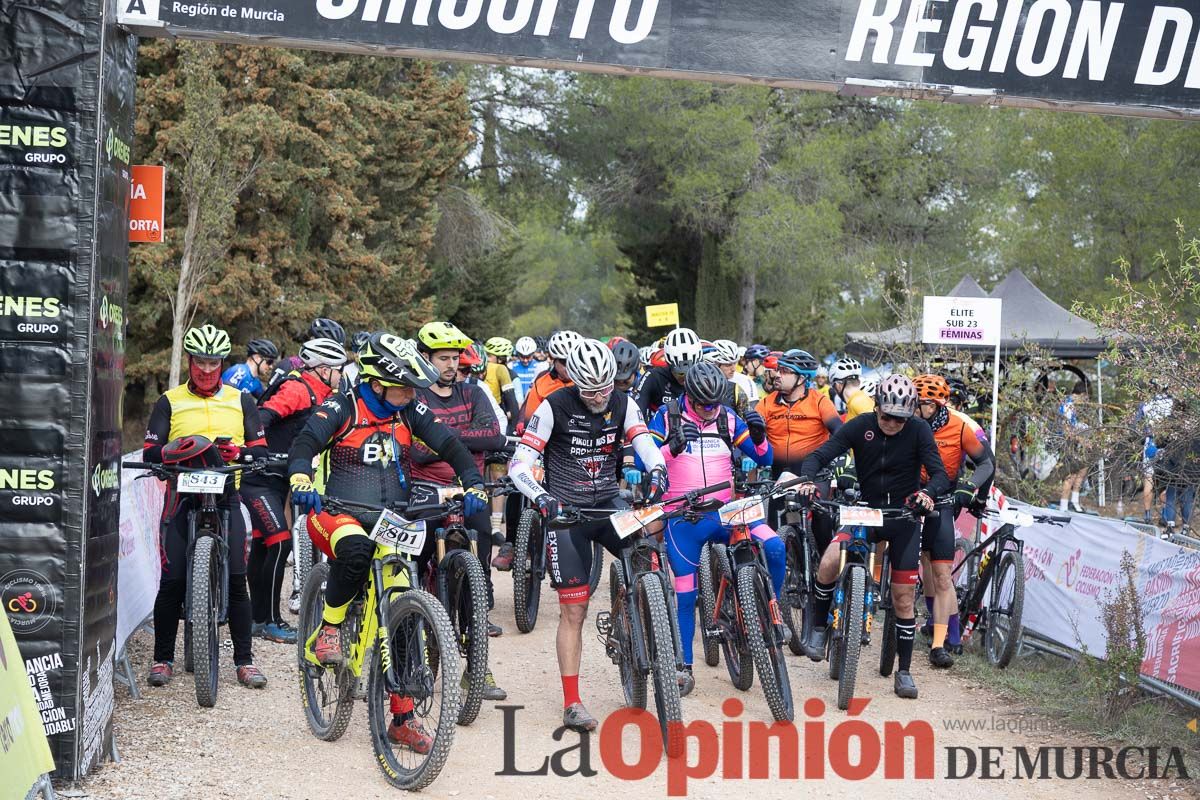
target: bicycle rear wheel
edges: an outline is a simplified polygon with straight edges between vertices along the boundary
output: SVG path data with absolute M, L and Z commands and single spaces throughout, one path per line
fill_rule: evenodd
M 413 791 L 424 788 L 435 780 L 444 766 L 454 740 L 456 722 L 461 702 L 459 679 L 461 667 L 454 631 L 447 613 L 435 597 L 421 590 L 410 589 L 392 596 L 389 608 L 390 671 L 395 683 L 412 703 L 411 720 L 423 728 L 434 741 L 428 753 L 420 753 L 388 739 L 388 730 L 397 712 L 403 713 L 404 699 L 388 692 L 383 654 L 376 648 L 369 668 L 368 691 L 368 718 L 373 749 L 386 779 L 393 787 Z M 428 663 L 428 652 L 433 649 L 440 654 L 442 668 L 435 673 Z
M 197 536 L 192 558 L 191 641 L 193 657 L 195 689 L 199 706 L 211 708 L 216 704 L 218 691 L 220 650 L 218 636 L 218 619 L 221 590 L 220 585 L 221 577 L 220 564 L 216 549 L 216 539 L 210 533 Z
M 993 573 L 988 593 L 989 597 L 984 638 L 984 648 L 989 662 L 995 667 L 1004 668 L 1008 666 L 1017 651 L 1022 630 L 1024 579 L 1023 555 L 1016 551 L 1010 550 L 1003 553 Z
M 753 662 L 739 618 L 739 611 L 735 579 L 725 545 L 716 544 L 712 546 L 715 588 L 721 596 L 718 614 L 722 629 L 721 647 L 729 676 L 735 688 L 745 692 L 751 688 L 754 679 Z M 724 580 L 724 590 L 720 589 Z
M 736 587 L 747 644 L 769 707 L 776 721 L 792 721 L 794 714 L 793 700 L 784 653 L 781 645 L 776 642 L 775 625 L 771 611 L 771 589 L 762 573 L 755 564 L 746 564 L 738 568 Z
M 592 544 L 592 558 L 591 569 L 589 575 L 589 597 L 594 596 L 597 590 L 602 576 L 604 563 L 604 555 L 605 551 L 603 545 L 594 541 Z
M 356 683 L 353 673 L 347 665 L 334 669 L 314 664 L 307 659 L 311 641 L 322 624 L 325 588 L 330 568 L 326 562 L 312 567 L 302 593 L 297 635 L 298 665 L 302 687 L 301 695 L 307 723 L 314 736 L 324 741 L 335 741 L 345 733 L 353 712 L 353 696 Z M 343 652 L 348 652 L 347 644 L 355 639 L 358 625 L 348 616 L 342 626 Z
M 683 751 L 685 742 L 683 737 L 681 702 L 675 664 L 674 637 L 669 617 L 671 610 L 667 603 L 663 587 L 657 575 L 650 573 L 641 575 L 638 588 L 638 596 L 645 636 L 645 640 L 653 677 L 656 711 L 659 720 L 664 746 L 669 757 L 678 757 Z
M 464 672 L 462 678 L 467 684 L 457 722 L 461 725 L 468 725 L 477 718 L 482 701 L 488 664 L 489 639 L 487 633 L 487 618 L 488 608 L 486 579 L 480 561 L 468 551 L 456 550 L 449 554 L 443 570 L 438 571 L 445 584 L 447 602 L 446 606 L 456 637 L 459 652 L 463 659 Z
M 623 593 L 625 581 L 623 563 L 615 560 L 610 566 L 609 582 L 610 586 L 610 619 L 612 626 L 612 635 L 616 641 L 619 652 L 618 657 L 618 669 L 626 707 L 645 709 L 647 702 L 647 680 L 645 675 L 639 674 L 633 662 L 632 647 L 632 636 L 626 604 L 630 600 Z
M 296 580 L 302 593 L 309 574 L 314 570 L 314 555 L 313 544 L 307 530 L 307 518 L 303 513 L 299 513 L 293 524 L 296 534 L 294 539 L 295 543 L 295 551 L 293 555 L 293 568 Z
M 517 529 L 512 566 L 515 620 L 518 630 L 523 633 L 529 633 L 536 627 L 540 602 L 541 583 L 544 560 L 545 542 L 541 517 L 535 509 L 525 509 L 521 514 Z
M 719 576 L 715 571 L 711 545 L 706 543 L 702 549 L 697 573 L 698 587 L 698 598 L 697 609 L 704 661 L 709 667 L 717 667 L 720 662 L 720 643 L 718 639 L 708 635 L 708 631 L 715 623 L 715 588 L 719 583 Z

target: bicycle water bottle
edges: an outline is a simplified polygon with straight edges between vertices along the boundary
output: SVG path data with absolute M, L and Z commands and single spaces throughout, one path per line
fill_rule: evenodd
M 977 575 L 980 577 L 984 574 L 984 572 L 988 565 L 991 557 L 991 552 L 986 552 L 981 560 Z

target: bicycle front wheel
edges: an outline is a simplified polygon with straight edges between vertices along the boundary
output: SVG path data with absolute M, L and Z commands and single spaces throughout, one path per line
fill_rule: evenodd
M 783 648 L 776 640 L 775 625 L 771 607 L 771 589 L 761 571 L 753 564 L 747 564 L 740 567 L 737 573 L 737 591 L 746 641 L 769 707 L 776 721 L 792 721 L 794 714 L 793 700 Z
M 611 634 L 617 648 L 617 664 L 626 707 L 645 709 L 647 702 L 647 681 L 646 676 L 638 672 L 633 659 L 632 633 L 630 628 L 627 604 L 631 600 L 623 594 L 625 582 L 624 567 L 622 561 L 612 561 L 609 573 Z
M 220 648 L 218 638 L 218 619 L 220 603 L 220 564 L 216 549 L 216 539 L 211 535 L 202 535 L 197 538 L 193 553 L 191 593 L 191 644 L 193 659 L 195 688 L 198 703 L 203 707 L 211 708 L 215 705 L 218 693 Z
M 538 616 L 545 545 L 541 517 L 535 509 L 525 509 L 521 514 L 517 528 L 512 565 L 515 619 L 518 630 L 523 633 L 530 633 L 536 625 Z
M 313 544 L 307 529 L 307 517 L 302 513 L 298 513 L 293 525 L 295 532 L 295 550 L 293 554 L 293 569 L 295 577 L 294 581 L 302 592 L 309 574 L 314 570 L 314 555 Z
M 838 682 L 838 708 L 845 710 L 854 695 L 864 624 L 865 583 L 866 579 L 865 569 L 860 566 L 850 568 L 846 588 L 846 593 L 840 611 L 838 647 L 840 651 Z
M 1023 556 L 1019 552 L 1010 550 L 1003 553 L 991 579 L 984 640 L 984 648 L 990 663 L 997 668 L 1006 668 L 1016 653 L 1022 631 L 1022 623 L 1024 584 L 1024 573 Z
M 656 711 L 659 720 L 664 746 L 669 757 L 678 757 L 683 751 L 685 743 L 682 728 L 682 712 L 675 658 L 674 637 L 669 616 L 671 609 L 667 602 L 660 578 L 655 573 L 642 574 L 639 583 L 638 594 L 647 650 L 653 676 Z
M 386 779 L 394 787 L 411 791 L 425 788 L 437 778 L 445 763 L 452 745 L 461 704 L 460 676 L 461 668 L 454 630 L 447 613 L 435 597 L 421 590 L 410 589 L 393 596 L 388 610 L 390 663 L 386 664 L 384 655 L 377 646 L 370 667 L 368 686 L 368 717 L 373 749 Z M 432 740 L 428 748 L 416 748 L 411 734 L 417 728 Z M 440 669 L 435 672 L 429 665 L 429 652 L 435 649 L 440 655 Z M 389 693 L 388 676 L 399 693 Z
M 699 616 L 699 625 L 704 661 L 709 667 L 717 667 L 720 662 L 720 642 L 716 637 L 710 636 L 708 632 L 715 624 L 716 605 L 715 600 L 715 587 L 719 585 L 720 580 L 714 569 L 714 559 L 712 553 L 712 545 L 706 543 L 703 547 L 697 572 L 698 594 L 697 612 Z
M 459 653 L 463 658 L 464 671 L 462 679 L 467 686 L 458 720 L 459 725 L 468 725 L 477 718 L 482 701 L 488 664 L 489 639 L 487 633 L 487 618 L 488 608 L 486 579 L 480 561 L 468 551 L 458 550 L 449 554 L 444 572 L 446 585 L 446 606 L 457 640 Z
M 721 647 L 729 676 L 735 688 L 745 692 L 751 688 L 754 679 L 753 662 L 742 626 L 739 622 L 739 612 L 736 588 L 727 549 L 723 544 L 712 545 L 714 585 L 721 596 L 718 613 L 721 623 Z
M 330 568 L 328 563 L 319 563 L 312 568 L 302 593 L 297 635 L 298 665 L 302 687 L 302 701 L 308 726 L 316 737 L 324 741 L 335 741 L 345 733 L 353 712 L 353 697 L 356 681 L 350 667 L 326 668 L 309 660 L 308 655 L 316 632 L 322 625 L 325 588 Z M 348 617 L 342 626 L 343 652 L 349 652 L 348 645 L 358 627 Z

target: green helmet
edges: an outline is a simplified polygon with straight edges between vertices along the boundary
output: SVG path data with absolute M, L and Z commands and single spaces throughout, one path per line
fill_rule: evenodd
M 198 328 L 192 328 L 187 331 L 184 337 L 183 343 L 185 351 L 191 355 L 204 357 L 223 358 L 230 356 L 232 346 L 228 334 L 223 330 L 217 328 L 211 324 L 206 324 Z
M 386 385 L 426 388 L 435 383 L 440 373 L 418 352 L 414 343 L 389 333 L 373 333 L 359 354 L 360 381 L 377 380 Z

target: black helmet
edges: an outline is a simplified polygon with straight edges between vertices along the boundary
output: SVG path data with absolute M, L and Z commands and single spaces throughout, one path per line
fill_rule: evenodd
M 386 385 L 426 388 L 432 385 L 439 376 L 437 370 L 419 354 L 414 343 L 389 333 L 377 333 L 371 335 L 360 357 L 360 380 L 377 380 Z
M 366 331 L 358 331 L 351 337 L 351 352 L 360 353 L 365 346 L 370 336 L 370 333 Z
M 546 337 L 542 336 L 534 337 L 537 346 L 537 350 L 541 352 L 548 352 L 548 341 Z
M 253 339 L 247 344 L 247 355 L 258 355 L 268 360 L 277 360 L 279 357 L 279 351 L 275 344 L 271 341 L 266 339 L 259 338 Z
M 956 376 L 946 376 L 946 381 L 949 386 L 950 392 L 950 401 L 957 406 L 961 406 L 967 403 L 968 399 L 968 388 L 966 383 L 960 378 Z
M 685 391 L 688 398 L 699 404 L 709 405 L 721 402 L 724 395 L 727 379 L 717 366 L 709 362 L 699 361 L 688 368 L 685 378 Z
M 344 346 L 345 344 L 345 332 L 342 326 L 334 320 L 326 318 L 315 318 L 310 326 L 306 339 L 328 338 L 333 340 Z
M 616 380 L 624 381 L 633 378 L 638 368 L 640 360 L 640 353 L 637 347 L 630 341 L 622 339 L 614 344 L 612 350 L 617 365 Z

